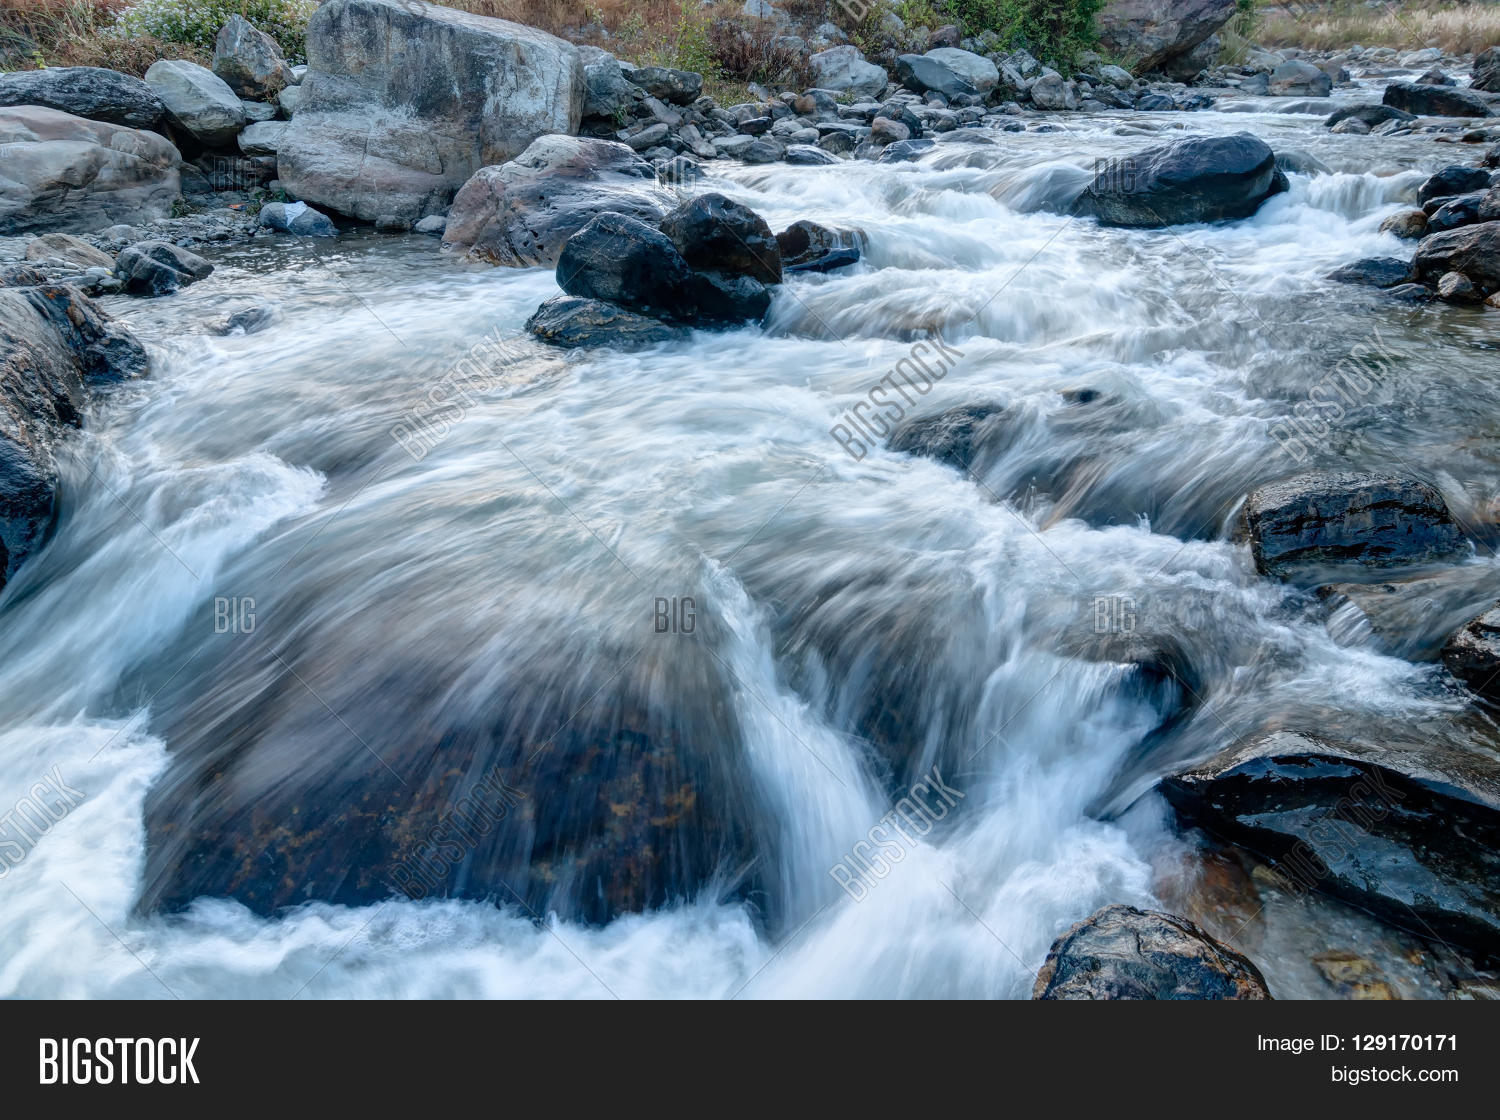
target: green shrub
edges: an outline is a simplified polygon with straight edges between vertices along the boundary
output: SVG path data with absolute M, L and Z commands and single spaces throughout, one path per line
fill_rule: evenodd
M 291 62 L 305 62 L 306 24 L 318 7 L 317 0 L 140 0 L 119 14 L 118 26 L 124 35 L 153 37 L 167 42 L 183 44 L 211 51 L 217 34 L 232 15 L 241 15 L 258 29 L 272 36 Z
M 947 0 L 946 7 L 955 14 L 966 32 L 972 36 L 986 30 L 995 32 L 1006 46 L 1012 48 L 1023 47 L 1040 59 L 1065 61 L 1098 42 L 1094 19 L 1105 0 Z

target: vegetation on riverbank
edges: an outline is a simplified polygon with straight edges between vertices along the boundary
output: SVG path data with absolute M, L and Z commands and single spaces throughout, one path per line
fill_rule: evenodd
M 1427 2 L 1388 4 L 1372 8 L 1361 0 L 1338 0 L 1323 4 L 1259 4 L 1255 40 L 1268 47 L 1295 47 L 1312 50 L 1333 50 L 1355 46 L 1384 46 L 1402 50 L 1415 50 L 1435 46 L 1450 54 L 1476 53 L 1500 42 L 1500 4 L 1489 2 Z
M 753 81 L 801 89 L 811 83 L 804 51 L 784 38 L 832 22 L 869 57 L 926 49 L 926 36 L 944 25 L 958 25 L 966 36 L 983 36 L 992 51 L 1024 47 L 1040 58 L 1066 60 L 1096 42 L 1094 17 L 1105 0 L 876 0 L 847 8 L 835 0 L 778 0 L 775 7 L 793 22 L 745 16 L 742 0 L 721 0 L 708 6 L 694 0 L 449 0 L 446 6 L 537 27 L 575 42 L 600 46 L 637 65 L 664 65 L 703 73 L 711 92 L 722 93 Z M 34 0 L 13 0 L 0 15 L 0 69 L 93 64 L 140 75 L 157 58 L 186 58 L 203 63 L 212 52 L 214 35 L 230 14 L 240 14 L 276 38 L 291 59 L 301 59 L 306 22 L 317 8 L 314 0 Z

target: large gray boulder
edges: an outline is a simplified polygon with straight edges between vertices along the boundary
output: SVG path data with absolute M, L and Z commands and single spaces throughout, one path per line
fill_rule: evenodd
M 931 91 L 939 93 L 948 98 L 963 95 L 975 95 L 978 90 L 947 65 L 928 55 L 904 54 L 896 58 L 896 76 L 906 88 L 919 93 Z
M 1160 67 L 1170 59 L 1193 49 L 1227 23 L 1236 11 L 1236 0 L 1109 0 L 1095 18 L 1102 47 L 1124 65 L 1138 73 Z
M 808 60 L 816 87 L 840 92 L 848 92 L 874 97 L 882 93 L 889 81 L 889 76 L 883 68 L 866 60 L 857 47 L 845 44 L 812 54 Z
M 999 69 L 993 61 L 975 53 L 955 47 L 944 46 L 927 51 L 925 56 L 937 61 L 981 93 L 986 93 L 995 88 L 999 81 Z
M 578 49 L 560 39 L 528 27 L 409 0 L 331 0 L 318 9 L 307 28 L 308 67 L 295 114 L 278 150 L 278 177 L 289 195 L 365 221 L 383 218 L 412 221 L 446 208 L 460 186 L 482 167 L 501 164 L 522 153 L 539 135 L 577 132 L 584 100 L 585 76 Z
M 82 118 L 53 109 L 33 106 L 0 107 L 0 235 L 35 231 L 85 232 L 118 223 L 137 224 L 167 216 L 180 192 L 180 154 L 168 140 L 155 133 Z
M 1033 1000 L 1266 1000 L 1271 998 L 1259 969 L 1243 955 L 1209 936 L 1192 922 L 1170 915 L 1117 904 L 1106 907 L 1068 929 L 1054 942 L 1034 983 Z
M 521 155 L 499 166 L 480 168 L 453 199 L 444 236 L 444 246 L 465 250 L 470 258 L 513 267 L 554 266 L 566 240 L 602 211 L 611 211 L 655 225 L 674 203 L 671 196 L 656 186 L 652 166 L 624 144 L 605 140 L 556 135 L 540 136 Z
M 145 81 L 157 94 L 165 105 L 169 121 L 209 148 L 230 145 L 249 121 L 235 92 L 210 70 L 186 60 L 161 60 L 152 64 L 145 74 Z
M 286 87 L 297 84 L 296 79 L 279 45 L 273 37 L 255 28 L 248 20 L 237 14 L 230 17 L 216 37 L 213 70 L 239 97 L 254 100 L 272 100 Z
M 1382 97 L 1383 104 L 1420 116 L 1487 117 L 1493 115 L 1489 104 L 1479 95 L 1468 90 L 1422 83 L 1396 82 L 1387 86 Z
M 616 120 L 633 106 L 635 102 L 648 96 L 642 88 L 626 79 L 619 61 L 609 52 L 593 46 L 580 45 L 578 49 L 583 66 L 585 90 L 581 117 Z
M 76 116 L 138 129 L 155 129 L 161 122 L 166 110 L 156 92 L 139 78 L 111 70 L 93 67 L 60 67 L 0 74 L 0 106 L 33 105 L 55 109 Z
M 52 451 L 59 437 L 80 422 L 93 384 L 144 374 L 148 365 L 144 350 L 130 334 L 114 324 L 75 288 L 42 286 L 25 288 L 0 288 L 0 587 L 13 575 L 19 565 L 43 543 L 55 516 L 58 478 Z
M 1287 60 L 1276 67 L 1269 77 L 1269 93 L 1274 96 L 1324 97 L 1330 94 L 1333 82 L 1331 77 L 1316 66 L 1302 60 Z

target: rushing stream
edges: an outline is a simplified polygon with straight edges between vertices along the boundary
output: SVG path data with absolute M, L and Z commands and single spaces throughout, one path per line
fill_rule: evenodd
M 550 351 L 521 328 L 555 286 L 552 272 L 463 265 L 426 238 L 347 234 L 336 243 L 268 238 L 215 253 L 211 278 L 166 300 L 106 302 L 153 349 L 153 376 L 106 396 L 63 453 L 64 491 L 55 535 L 0 596 L 0 803 L 9 805 L 54 768 L 85 796 L 0 883 L 0 994 L 25 997 L 1024 996 L 1057 933 L 1106 902 L 1158 905 L 1187 844 L 1149 787 L 1167 767 L 1274 724 L 1420 727 L 1473 742 L 1488 735 L 1434 665 L 1397 659 L 1328 625 L 1316 600 L 1256 576 L 1234 529 L 1238 500 L 1257 483 L 1310 466 L 1401 468 L 1434 481 L 1479 544 L 1460 608 L 1497 597 L 1490 506 L 1500 492 L 1500 360 L 1492 311 L 1408 305 L 1321 278 L 1339 264 L 1410 250 L 1378 228 L 1430 171 L 1476 152 L 1421 137 L 1330 136 L 1318 116 L 1269 112 L 1047 116 L 1065 129 L 946 140 L 916 163 L 718 168 L 707 184 L 760 211 L 776 230 L 801 217 L 864 230 L 868 253 L 857 267 L 784 284 L 765 328 L 706 335 L 636 353 Z M 631 778 L 595 770 L 583 740 L 634 720 L 673 737 L 691 777 L 674 865 L 699 876 L 701 891 L 603 922 L 596 901 L 555 868 L 553 917 L 537 882 L 489 901 L 314 902 L 274 917 L 199 892 L 214 868 L 146 854 L 149 799 L 178 812 L 277 803 L 288 782 L 336 792 L 460 743 L 464 766 L 487 764 L 472 729 L 562 752 L 517 785 L 534 806 L 574 813 L 593 783 Z M 1109 230 L 1065 214 L 1094 159 L 1137 151 L 1179 131 L 1251 131 L 1325 163 L 1245 221 L 1153 231 Z M 931 331 L 961 355 L 920 405 L 1005 404 L 1015 433 L 973 480 L 937 461 L 877 448 L 855 460 L 829 433 L 841 415 Z M 1321 995 L 1305 956 L 1337 935 L 1377 957 L 1407 995 L 1433 994 L 1374 920 L 1334 904 L 1286 900 L 1252 952 L 1278 996 Z M 935 766 L 954 808 L 856 901 L 829 871 Z M 418 459 L 391 432 L 485 338 L 501 340 L 493 382 Z M 1395 369 L 1320 436 L 1292 446 L 1279 426 L 1340 361 L 1363 346 Z M 252 302 L 281 313 L 263 332 L 219 337 L 210 325 Z M 1120 655 L 1121 648 L 1166 651 L 1192 696 Z M 190 746 L 206 773 L 171 778 L 171 752 Z M 694 623 L 655 633 L 659 598 Z M 245 758 L 217 744 L 258 740 Z

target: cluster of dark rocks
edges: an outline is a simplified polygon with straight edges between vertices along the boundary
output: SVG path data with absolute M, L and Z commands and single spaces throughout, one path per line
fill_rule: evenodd
M 762 216 L 718 193 L 708 192 L 682 201 L 654 226 L 636 217 L 610 211 L 595 216 L 563 243 L 555 273 L 564 294 L 544 302 L 525 326 L 544 342 L 569 349 L 605 345 L 626 349 L 678 339 L 690 328 L 715 329 L 762 322 L 770 308 L 772 288 L 790 271 L 825 271 L 858 260 L 838 232 L 804 220 L 775 236 Z
M 1394 213 L 1382 223 L 1381 229 L 1403 239 L 1417 239 L 1416 251 L 1409 261 L 1398 257 L 1363 258 L 1332 272 L 1328 278 L 1339 282 L 1367 285 L 1382 289 L 1391 297 L 1419 302 L 1437 299 L 1456 304 L 1479 304 L 1500 307 L 1500 170 L 1500 144 L 1488 150 L 1482 166 L 1450 165 L 1429 176 L 1417 189 L 1418 207 Z

